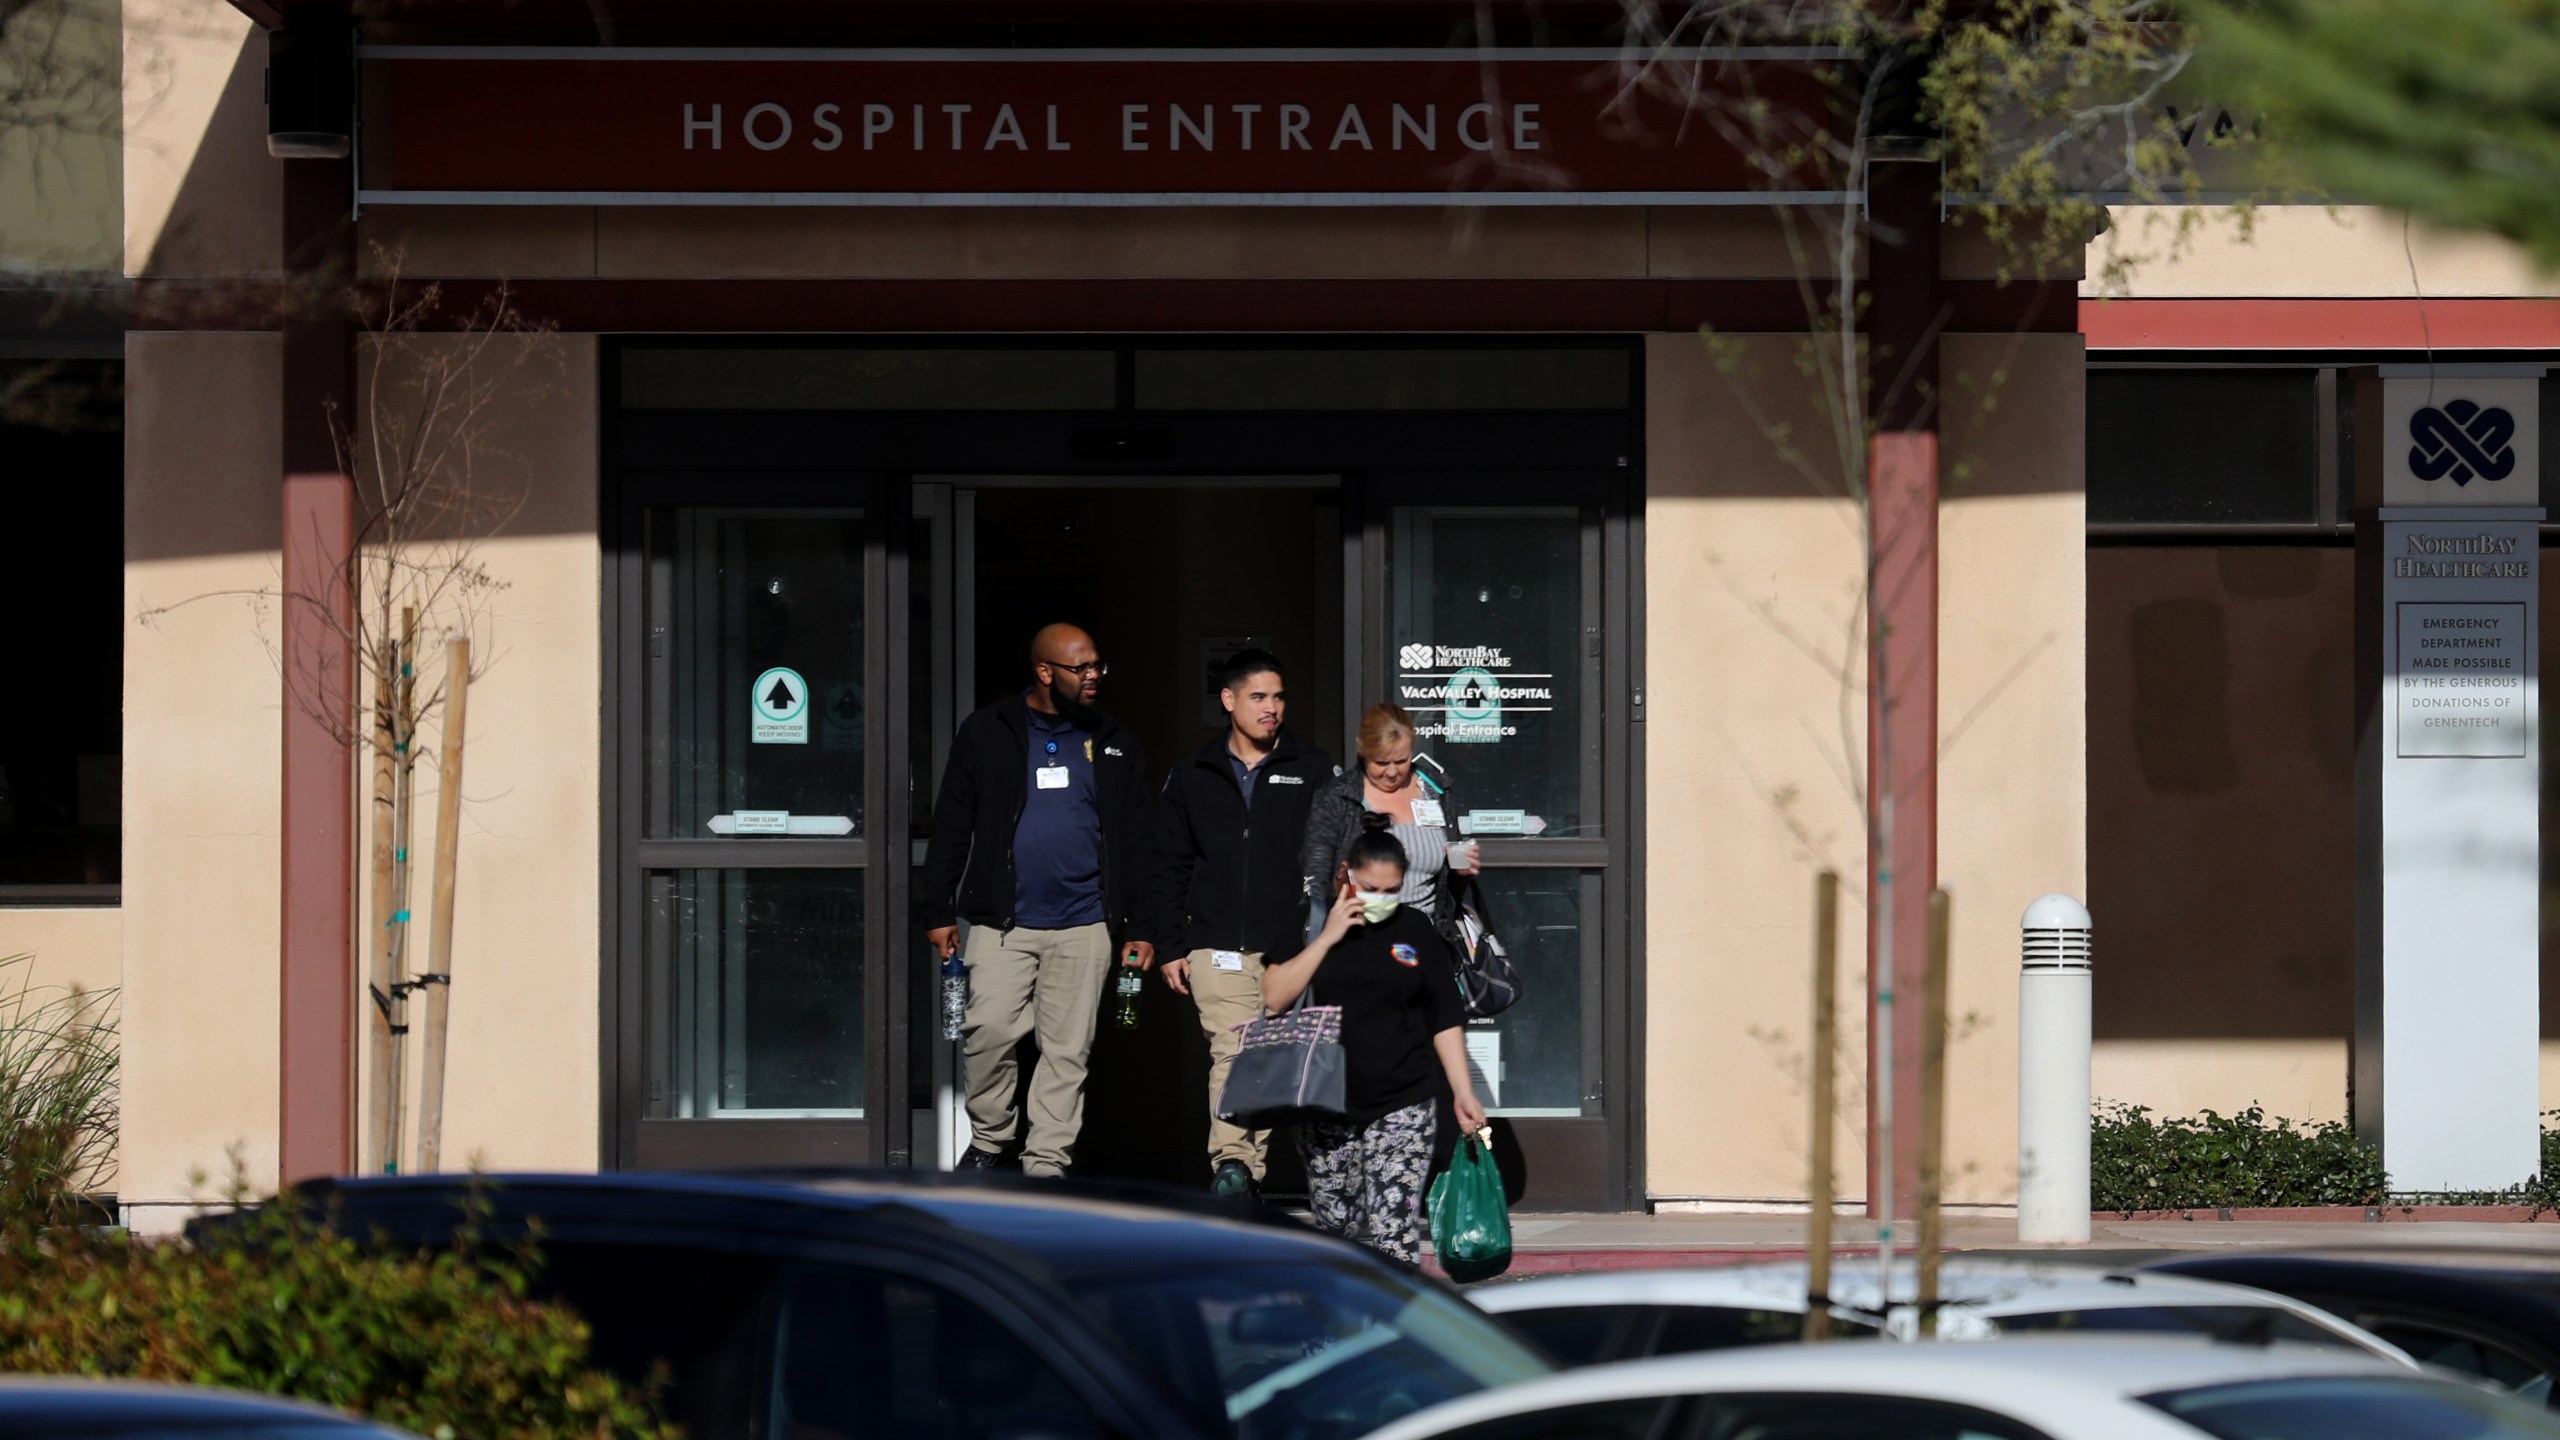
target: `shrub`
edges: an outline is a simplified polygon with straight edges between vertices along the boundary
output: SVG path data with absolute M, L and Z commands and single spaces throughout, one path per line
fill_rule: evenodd
M 569 1440 L 664 1440 L 676 1433 L 658 1418 L 651 1397 L 588 1365 L 589 1328 L 566 1308 L 530 1299 L 527 1281 L 536 1256 L 477 1247 L 414 1253 L 358 1244 L 289 1195 L 184 1241 L 148 1242 L 82 1231 L 19 1232 L 0 1241 L 0 1370 L 213 1384 L 319 1402 L 446 1440 Z
M 2092 1209 L 2117 1212 L 2274 1206 L 2369 1205 L 2383 1202 L 2387 1183 L 2378 1150 L 2356 1138 L 2348 1124 L 2335 1121 L 2293 1122 L 2268 1116 L 2255 1104 L 2228 1117 L 2207 1109 L 2192 1117 L 2155 1119 L 2146 1107 L 2103 1101 L 2091 1122 Z
M 90 1194 L 110 1181 L 117 1137 L 119 1048 L 115 992 L 34 986 L 30 955 L 0 957 L 0 1229 L 60 1226 L 98 1217 Z

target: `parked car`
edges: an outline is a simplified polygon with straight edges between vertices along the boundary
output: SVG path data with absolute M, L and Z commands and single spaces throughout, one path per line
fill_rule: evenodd
M 962 1185 L 944 1177 L 882 1175 L 795 1179 L 617 1174 L 373 1179 L 338 1182 L 309 1192 L 347 1233 L 405 1245 L 448 1246 L 467 1228 L 498 1244 L 538 1235 L 540 1285 L 590 1321 L 597 1363 L 637 1382 L 664 1366 L 667 1410 L 691 1439 L 860 1440 L 885 1433 L 958 1440 L 1351 1440 L 1399 1417 L 1487 1387 L 1543 1376 L 1550 1364 L 1436 1283 L 1398 1271 L 1366 1250 L 1294 1225 L 1217 1217 L 1205 1201 L 1132 1204 L 1009 1176 Z
M 1942 1266 L 1938 1334 L 1948 1339 L 1976 1339 L 2032 1331 L 2193 1333 L 2234 1341 L 2282 1341 L 2360 1351 L 2406 1365 L 2402 1351 L 2311 1304 L 2240 1286 L 2149 1271 L 2121 1272 L 2071 1265 L 1950 1258 Z M 1807 1267 L 1802 1261 L 1712 1268 L 1592 1273 L 1532 1279 L 1467 1291 L 1472 1302 L 1528 1336 L 1566 1365 L 1585 1365 L 1793 1340 L 1800 1336 L 1806 1303 Z M 1885 1313 L 1872 1263 L 1836 1265 L 1829 1286 L 1834 1334 L 1917 1336 L 1916 1277 L 1907 1266 L 1896 1267 L 1892 1313 Z
M 2184 1259 L 2149 1267 L 2144 1274 L 2172 1274 L 2249 1285 L 2314 1305 L 2402 1348 L 2422 1362 L 2480 1376 L 2510 1392 L 2546 1405 L 2560 1405 L 2553 1378 L 2560 1373 L 2560 1271 L 2547 1267 L 2549 1258 L 2474 1251 L 2398 1252 L 2387 1259 L 2378 1254 L 2232 1254 Z
M 2190 1336 L 2029 1336 L 1993 1345 L 1937 1343 L 1774 1346 L 1593 1367 L 1451 1403 L 1384 1428 L 1373 1440 L 2047 1440 L 2556 1440 L 2560 1418 L 2463 1380 L 2427 1375 L 2399 1363 L 2335 1347 L 2229 1345 Z
M 208 1387 L 136 1382 L 0 1376 L 0 1435 L 13 1440 L 418 1440 L 407 1432 L 359 1420 L 315 1405 Z

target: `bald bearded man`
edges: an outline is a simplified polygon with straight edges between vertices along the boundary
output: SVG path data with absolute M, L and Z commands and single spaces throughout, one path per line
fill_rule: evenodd
M 959 949 L 961 921 L 969 926 L 964 960 L 971 978 L 962 1052 L 973 1141 L 957 1168 L 993 1169 L 1018 1134 L 1016 1050 L 1024 1036 L 1036 1035 L 1041 1050 L 1028 1095 L 1020 1161 L 1025 1174 L 1059 1176 L 1070 1168 L 1082 1121 L 1087 1063 L 1114 954 L 1142 970 L 1153 964 L 1155 925 L 1143 909 L 1154 867 L 1156 824 L 1146 756 L 1134 735 L 1099 708 L 1106 667 L 1089 635 L 1070 624 L 1043 628 L 1032 641 L 1030 688 L 971 715 L 959 727 L 939 791 L 916 907 L 938 958 Z

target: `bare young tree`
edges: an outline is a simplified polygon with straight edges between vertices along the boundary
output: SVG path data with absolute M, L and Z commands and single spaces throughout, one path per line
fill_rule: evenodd
M 1840 865 L 1874 914 L 1894 914 L 1896 805 L 1917 776 L 1933 784 L 1943 756 L 2032 654 L 1914 757 L 1892 723 L 1874 726 L 1872 768 L 1860 713 L 1890 715 L 1908 662 L 1889 618 L 1921 555 L 1935 547 L 1936 475 L 1908 473 L 1878 441 L 1888 428 L 1929 431 L 1978 418 L 2006 379 L 2005 361 L 1951 406 L 1931 360 L 1952 316 L 1944 310 L 1897 336 L 1878 335 L 1866 275 L 1877 252 L 1908 240 L 1876 203 L 1881 165 L 1926 166 L 1936 175 L 1925 224 L 1946 210 L 1993 241 L 2003 281 L 2072 271 L 2112 200 L 2147 204 L 2197 193 L 2191 154 L 2168 99 L 2192 55 L 2188 38 L 2153 0 L 1690 0 L 1625 0 L 1614 104 L 1630 130 L 1657 116 L 1709 134 L 1742 158 L 1766 191 L 1804 320 L 1793 364 L 1819 418 L 1818 433 L 1800 433 L 1770 408 L 1753 371 L 1765 348 L 1710 331 L 1702 336 L 1735 401 L 1810 494 L 1840 501 L 1863 562 L 1838 634 L 1809 633 L 1761 612 L 1838 687 L 1838 777 L 1868 819 L 1859 863 Z M 1884 1193 L 1877 1197 L 1885 1267 L 1893 1264 L 1893 1084 L 1874 1095 Z M 1794 807 L 1792 787 L 1770 798 L 1817 869 L 1837 863 Z M 1877 988 L 1875 1069 L 1893 1075 L 1892 982 Z M 1895 924 L 1878 927 L 1877 973 L 1894 975 Z
M 412 843 L 423 732 L 436 725 L 451 693 L 503 658 L 494 633 L 495 603 L 508 586 L 481 558 L 481 547 L 513 521 L 529 496 L 528 474 L 492 440 L 494 411 L 540 397 L 554 352 L 541 342 L 553 327 L 526 319 L 502 284 L 456 313 L 440 284 L 404 282 L 397 256 L 377 252 L 376 274 L 348 298 L 361 325 L 354 413 L 328 416 L 336 454 L 356 490 L 357 540 L 342 573 L 193 598 L 179 605 L 225 596 L 253 601 L 290 703 L 368 763 L 370 923 L 360 947 L 372 1011 L 365 1163 L 380 1172 L 398 1169 L 402 1042 L 409 995 L 444 978 L 415 972 L 411 951 Z M 286 608 L 318 622 L 308 627 L 270 625 L 271 612 Z M 449 673 L 446 656 L 467 655 L 467 672 Z M 296 650 L 279 637 L 295 632 L 313 636 Z M 341 705 L 348 695 L 366 696 L 360 712 Z M 144 612 L 147 623 L 174 606 Z

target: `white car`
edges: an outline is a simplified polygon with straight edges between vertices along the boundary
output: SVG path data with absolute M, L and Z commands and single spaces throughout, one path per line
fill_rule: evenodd
M 1969 1440 L 2560 1440 L 2560 1419 L 2468 1382 L 2426 1374 L 2387 1360 L 2329 1347 L 2228 1345 L 2192 1338 L 2042 1336 L 1989 1345 L 1933 1343 L 1775 1346 L 1594 1367 L 1453 1400 L 1387 1425 L 1366 1440 Z
M 2315 1306 L 2264 1290 L 2167 1274 L 2112 1271 L 2070 1264 L 1950 1258 L 1942 1266 L 1937 1334 L 1945 1339 L 1982 1339 L 2028 1332 L 2166 1333 L 2254 1343 L 2279 1341 L 2360 1351 L 2403 1365 L 2416 1363 L 2401 1349 Z M 1797 1339 L 1806 1305 L 1807 1267 L 1801 1261 L 1708 1268 L 1588 1273 L 1471 1287 L 1466 1298 L 1529 1336 L 1563 1364 L 1586 1365 Z M 1829 1287 L 1833 1334 L 1917 1337 L 1916 1277 L 1907 1265 L 1895 1267 L 1892 1312 L 1884 1314 L 1873 1263 L 1836 1263 Z

